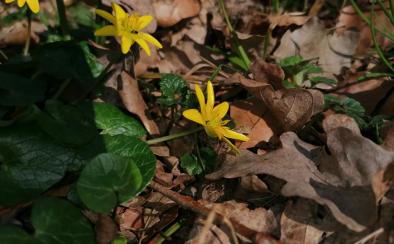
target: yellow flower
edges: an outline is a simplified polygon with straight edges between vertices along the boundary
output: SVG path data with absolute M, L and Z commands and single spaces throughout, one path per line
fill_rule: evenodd
M 38 13 L 40 9 L 39 2 L 38 0 L 16 0 L 18 7 L 22 7 L 27 3 L 28 6 L 33 13 Z M 5 0 L 6 3 L 11 3 L 15 1 L 15 0 Z
M 237 148 L 232 144 L 228 138 L 235 139 L 243 141 L 247 141 L 250 139 L 244 135 L 231 130 L 226 125 L 230 120 L 222 120 L 225 116 L 229 109 L 229 105 L 227 102 L 223 102 L 216 106 L 214 106 L 215 101 L 213 88 L 212 83 L 208 80 L 207 89 L 207 100 L 205 105 L 205 98 L 203 93 L 200 87 L 197 84 L 195 88 L 197 98 L 200 106 L 200 112 L 196 109 L 189 109 L 183 112 L 183 116 L 188 119 L 200 124 L 203 126 L 208 136 L 212 137 L 217 138 L 226 142 L 234 151 L 239 152 Z
M 112 36 L 119 37 L 121 45 L 122 53 L 126 54 L 130 49 L 135 42 L 150 56 L 151 52 L 147 42 L 152 44 L 158 48 L 162 48 L 161 43 L 151 35 L 147 33 L 141 32 L 141 30 L 148 26 L 153 19 L 153 17 L 149 15 L 141 16 L 137 14 L 133 14 L 129 15 L 116 3 L 112 3 L 113 15 L 105 11 L 97 9 L 96 14 L 102 17 L 112 23 L 112 25 L 108 25 L 101 28 L 95 31 L 95 36 Z

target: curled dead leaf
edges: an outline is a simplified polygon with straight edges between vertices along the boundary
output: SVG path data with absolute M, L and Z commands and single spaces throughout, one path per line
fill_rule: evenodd
M 372 183 L 372 187 L 376 197 L 376 202 L 378 202 L 382 200 L 386 193 L 390 190 L 393 185 L 394 181 L 394 164 L 390 163 L 383 169 L 378 172 L 373 176 Z
M 280 138 L 282 147 L 279 149 L 260 156 L 248 151 L 242 151 L 239 157 L 228 159 L 218 171 L 206 176 L 208 179 L 229 178 L 241 177 L 246 175 L 261 174 L 267 174 L 286 181 L 280 191 L 285 196 L 298 196 L 310 199 L 328 207 L 335 218 L 350 229 L 356 231 L 363 231 L 377 220 L 377 207 L 375 203 L 375 197 L 371 185 L 372 179 L 376 173 L 394 160 L 394 153 L 386 150 L 358 134 L 344 127 L 339 127 L 327 132 L 327 145 L 332 155 L 327 154 L 324 149 L 307 143 L 301 140 L 292 132 L 283 133 Z
M 137 115 L 140 119 L 150 135 L 156 135 L 160 134 L 159 129 L 157 125 L 147 114 L 147 106 L 141 94 L 138 86 L 138 82 L 130 76 L 130 75 L 123 71 L 120 76 L 122 84 L 122 89 L 118 92 L 127 110 L 132 113 Z
M 305 123 L 309 121 L 312 116 L 323 110 L 324 100 L 323 94 L 317 90 L 295 89 L 285 89 L 274 91 L 271 87 L 267 87 L 262 90 L 260 95 L 262 100 L 266 103 L 267 107 L 271 110 L 275 117 L 286 131 L 298 129 L 305 125 Z
M 169 27 L 174 25 L 183 19 L 195 16 L 200 12 L 201 8 L 200 2 L 197 0 L 165 0 L 167 1 L 159 0 L 152 0 L 152 5 L 159 25 L 163 27 Z

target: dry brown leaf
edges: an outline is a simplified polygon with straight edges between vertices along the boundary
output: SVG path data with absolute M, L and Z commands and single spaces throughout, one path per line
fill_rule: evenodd
M 371 32 L 369 27 L 356 12 L 352 6 L 348 5 L 343 8 L 338 18 L 338 21 L 336 25 L 336 34 L 342 35 L 346 30 L 353 29 L 357 29 L 360 33 L 360 38 L 356 46 L 357 47 L 356 52 L 358 54 L 366 54 L 370 47 L 372 43 L 372 39 Z M 373 22 L 376 29 L 388 31 L 386 32 L 391 34 L 394 30 L 394 27 L 381 9 L 375 9 L 375 16 Z M 391 41 L 378 32 L 376 36 L 377 41 L 381 47 L 386 48 L 393 45 L 392 41 Z M 371 15 L 370 11 L 364 13 L 369 19 Z
M 237 126 L 237 131 L 239 131 L 248 134 L 249 141 L 240 143 L 239 149 L 244 149 L 254 147 L 259 143 L 263 141 L 268 142 L 274 135 L 280 131 L 280 128 L 277 128 L 275 120 L 272 115 L 262 102 L 255 98 L 242 101 L 237 101 L 231 104 L 230 111 L 230 115 L 233 120 Z
M 326 117 L 323 122 L 323 127 L 325 132 L 329 132 L 340 127 L 344 127 L 347 128 L 353 132 L 354 134 L 361 135 L 361 133 L 357 123 L 356 123 L 354 119 L 346 115 L 342 114 L 331 114 Z
M 386 166 L 386 167 L 375 174 L 372 181 L 372 187 L 376 197 L 376 201 L 379 202 L 391 188 L 393 186 L 394 180 L 394 164 L 392 163 Z
M 17 45 L 24 44 L 26 41 L 26 37 L 28 36 L 27 31 L 27 21 L 18 21 L 9 26 L 1 27 L 0 30 L 0 46 L 9 45 Z M 39 42 L 39 34 L 47 30 L 47 27 L 43 24 L 39 22 L 34 21 L 33 20 L 32 25 L 31 37 L 34 42 L 37 43 Z
M 309 121 L 312 116 L 323 110 L 324 101 L 323 94 L 317 90 L 295 89 L 283 89 L 275 92 L 271 87 L 267 87 L 261 91 L 260 97 L 272 112 L 277 120 L 286 131 L 298 129 L 305 125 L 305 123 Z
M 312 16 L 305 16 L 300 13 L 285 13 L 287 14 L 277 15 L 269 15 L 268 18 L 271 24 L 271 27 L 272 29 L 276 27 L 277 26 L 283 27 L 287 27 L 291 25 L 296 25 L 301 26 L 305 24 L 311 17 Z
M 247 204 L 243 203 L 239 203 L 234 201 L 228 201 L 221 203 L 206 203 L 205 206 L 211 209 L 214 209 L 223 216 L 232 221 L 236 222 L 250 230 L 256 232 L 256 233 L 267 234 L 267 238 L 276 229 L 278 225 L 274 215 L 272 211 L 261 208 L 256 208 L 252 210 L 248 208 Z M 205 240 L 205 243 L 223 243 L 219 240 L 232 240 L 233 235 L 226 226 L 221 225 L 221 230 L 217 231 L 214 227 L 218 228 L 214 224 L 210 229 L 208 236 Z M 192 232 L 198 237 L 198 233 L 199 227 L 198 224 Z M 215 237 L 215 233 L 219 232 L 221 238 Z M 271 236 L 270 240 L 273 240 Z
M 183 19 L 195 16 L 200 12 L 201 8 L 200 2 L 197 0 L 165 0 L 167 1 L 159 0 L 152 0 L 152 3 L 158 24 L 163 27 L 168 27 L 172 26 L 176 24 Z
M 107 215 L 103 214 L 99 214 L 98 216 L 98 220 L 95 226 L 96 238 L 97 243 L 100 244 L 108 244 L 112 242 L 117 236 L 117 226 L 113 219 Z
M 280 45 L 273 54 L 274 58 L 281 59 L 295 55 L 300 55 L 305 59 L 318 59 L 319 66 L 326 72 L 326 76 L 340 73 L 343 67 L 350 67 L 352 58 L 356 49 L 356 45 L 353 44 L 359 40 L 359 32 L 352 30 L 347 30 L 341 36 L 336 33 L 330 34 L 322 22 L 321 22 L 316 18 L 312 18 L 300 28 L 292 32 L 288 30 L 282 37 Z
M 281 229 L 281 236 L 280 240 L 284 243 L 289 244 L 311 244 L 320 243 L 326 231 L 320 229 L 321 226 L 316 219 L 317 206 L 318 205 L 308 200 L 302 199 L 297 200 L 288 202 L 283 213 L 282 213 L 280 221 Z M 318 228 L 315 226 L 319 224 Z
M 371 184 L 373 176 L 380 170 L 393 161 L 394 153 L 385 150 L 368 139 L 361 136 L 344 127 L 340 127 L 327 132 L 327 145 L 332 155 L 328 155 L 322 148 L 303 142 L 292 131 L 281 135 L 282 148 L 269 153 L 263 156 L 259 156 L 247 151 L 242 151 L 240 156 L 225 163 L 220 170 L 207 176 L 208 179 L 231 178 L 254 174 L 268 174 L 287 182 L 281 189 L 281 193 L 285 196 L 298 196 L 310 199 L 327 206 L 338 221 L 355 231 L 362 231 L 377 220 L 377 210 Z
M 365 73 L 355 72 L 346 75 L 344 82 L 340 82 L 337 86 L 344 87 L 335 92 L 339 95 L 345 95 L 355 99 L 361 103 L 365 109 L 367 113 L 371 113 L 391 89 L 394 85 L 391 79 L 385 78 L 374 79 L 366 80 L 361 82 L 357 82 L 357 79 Z M 392 106 L 391 102 L 387 101 L 382 107 L 384 110 L 386 106 L 391 108 Z M 380 113 L 386 114 L 390 114 L 390 111 L 380 111 Z
M 138 86 L 138 82 L 130 76 L 130 75 L 123 71 L 120 76 L 122 83 L 122 89 L 118 92 L 127 110 L 132 113 L 137 115 L 140 119 L 150 135 L 160 135 L 159 129 L 157 125 L 153 120 L 148 117 L 147 112 L 147 106 L 141 94 Z
M 251 66 L 251 71 L 254 75 L 254 79 L 258 82 L 267 83 L 271 84 L 274 88 L 278 89 L 283 88 L 282 83 L 285 77 L 284 71 L 282 69 L 279 65 L 265 62 L 263 59 L 256 59 Z

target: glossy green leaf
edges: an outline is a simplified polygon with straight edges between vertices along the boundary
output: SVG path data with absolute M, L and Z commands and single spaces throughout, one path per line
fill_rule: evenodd
M 27 105 L 43 100 L 46 89 L 46 83 L 38 80 L 33 80 L 25 78 L 19 75 L 4 72 L 0 71 L 0 105 L 4 105 L 11 106 L 15 105 L 22 106 Z
M 97 212 L 109 212 L 118 204 L 130 199 L 136 195 L 142 183 L 142 177 L 140 171 L 131 157 L 124 157 L 109 153 L 105 154 L 100 154 L 88 163 L 81 173 L 80 177 L 77 184 L 77 191 L 83 203 L 89 208 Z
M 138 167 L 141 173 L 142 177 L 142 182 L 137 192 L 138 193 L 142 191 L 150 182 L 153 178 L 155 174 L 156 164 L 156 159 L 154 155 L 147 144 L 139 139 L 135 137 L 120 135 L 114 136 L 104 135 L 103 139 L 106 149 L 106 151 L 115 154 L 126 157 L 130 157 L 135 163 Z
M 11 225 L 6 225 L 4 226 L 0 226 L 0 243 L 9 244 L 39 244 L 40 242 L 30 235 L 28 234 L 22 229 L 18 227 Z
M 166 106 L 170 106 L 181 103 L 186 99 L 188 92 L 188 88 L 185 81 L 180 76 L 172 74 L 166 74 L 162 76 L 160 83 L 160 89 L 162 93 L 162 95 L 158 100 L 158 102 Z
M 95 120 L 97 128 L 102 129 L 101 134 L 116 135 L 123 135 L 140 137 L 144 135 L 145 133 L 144 127 L 134 118 L 123 113 L 123 112 L 113 105 L 105 103 L 93 103 Z
M 195 155 L 191 154 L 184 154 L 180 159 L 180 166 L 190 175 L 198 175 L 202 173 L 203 173 L 203 169 L 201 165 L 199 164 L 198 159 Z
M 85 92 L 94 86 L 94 79 L 90 67 L 83 51 L 80 45 L 72 41 L 60 41 L 58 42 L 48 43 L 41 46 L 33 52 L 33 60 L 37 61 L 41 70 L 46 73 L 61 81 L 68 79 L 74 79 Z
M 31 216 L 33 225 L 35 229 L 35 237 L 43 243 L 46 244 L 60 244 L 85 243 L 83 244 L 95 243 L 95 234 L 90 223 L 83 215 L 78 208 L 67 201 L 55 198 L 45 198 L 36 202 L 33 207 Z
M 84 145 L 92 141 L 92 140 L 97 134 L 97 130 L 90 120 L 85 117 L 87 117 L 86 113 L 85 115 L 76 107 L 69 105 L 65 105 L 60 102 L 51 100 L 46 103 L 45 110 L 46 113 L 41 113 L 38 122 L 42 129 L 54 138 L 59 142 L 72 146 Z M 91 116 L 94 116 L 91 110 Z
M 321 83 L 328 84 L 336 84 L 337 82 L 336 80 L 325 77 L 319 76 L 315 76 L 317 77 L 312 77 L 309 79 L 312 83 L 313 84 L 317 84 Z
M 13 126 L 0 128 L 0 205 L 9 205 L 29 200 L 47 189 L 62 179 L 67 169 L 71 165 L 82 165 L 81 159 L 77 157 L 75 152 L 68 148 L 58 145 L 51 138 L 34 126 Z
M 35 202 L 32 209 L 31 218 L 32 224 L 34 228 L 34 235 L 30 235 L 20 228 L 13 226 L 0 226 L 0 243 L 25 244 L 77 244 L 82 243 L 91 244 L 95 243 L 95 234 L 90 223 L 82 214 L 79 209 L 67 201 L 55 198 L 44 198 Z

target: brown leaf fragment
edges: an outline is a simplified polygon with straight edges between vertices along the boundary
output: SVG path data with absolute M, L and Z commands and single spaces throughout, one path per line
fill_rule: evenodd
M 352 30 L 348 30 L 340 35 L 336 33 L 330 34 L 329 30 L 324 25 L 317 17 L 311 19 L 300 28 L 292 32 L 288 30 L 282 37 L 280 45 L 273 54 L 275 59 L 281 59 L 295 55 L 299 55 L 306 59 L 318 59 L 319 66 L 326 72 L 325 77 L 334 74 L 340 74 L 342 67 L 350 67 L 351 65 L 352 57 L 356 50 L 356 45 L 353 45 L 359 40 L 359 32 Z
M 167 1 L 159 0 L 152 0 L 152 4 L 157 20 L 158 24 L 163 27 L 169 27 L 174 25 L 180 21 L 186 18 L 192 17 L 198 15 L 201 9 L 200 1 L 196 0 L 165 0 Z
M 342 114 L 332 114 L 325 118 L 323 122 L 323 127 L 324 131 L 328 133 L 329 132 L 334 130 L 340 127 L 344 127 L 347 128 L 357 135 L 361 135 L 361 133 L 357 123 L 356 123 L 354 119 L 346 115 Z
M 394 182 L 394 164 L 390 162 L 386 167 L 375 174 L 372 180 L 372 187 L 376 197 L 376 202 L 379 202 L 391 188 Z
M 122 89 L 118 92 L 127 110 L 132 113 L 137 115 L 140 119 L 150 135 L 156 135 L 160 134 L 158 125 L 147 115 L 147 106 L 141 94 L 138 86 L 138 82 L 134 79 L 127 73 L 123 71 L 120 76 L 120 79 L 122 83 Z
M 98 216 L 98 220 L 95 226 L 96 235 L 96 239 L 97 243 L 102 244 L 108 244 L 110 243 L 116 238 L 117 234 L 117 226 L 113 219 L 107 215 L 103 214 L 99 214 Z
M 255 98 L 245 100 L 237 101 L 231 104 L 230 111 L 230 115 L 236 124 L 238 131 L 248 134 L 249 141 L 240 143 L 239 149 L 243 149 L 250 148 L 255 146 L 260 142 L 264 141 L 268 142 L 281 128 L 277 128 L 275 119 L 264 104 L 259 100 Z
M 320 243 L 325 232 L 325 231 L 320 229 L 321 226 L 315 226 L 319 223 L 315 215 L 317 209 L 317 205 L 309 200 L 299 199 L 294 202 L 292 201 L 288 202 L 283 213 L 282 213 L 280 221 L 281 229 L 281 236 L 280 240 L 284 243 L 291 244 L 309 244 Z
M 280 137 L 282 148 L 261 156 L 256 155 L 248 151 L 242 151 L 239 157 L 230 157 L 219 171 L 206 176 L 208 179 L 229 178 L 241 177 L 246 175 L 267 174 L 286 181 L 280 191 L 285 196 L 298 196 L 310 199 L 328 207 L 335 218 L 350 229 L 356 231 L 362 231 L 377 220 L 377 212 L 374 195 L 371 186 L 372 177 L 381 169 L 394 160 L 394 153 L 385 150 L 368 139 L 361 136 L 344 127 L 340 127 L 327 133 L 327 144 L 331 154 L 327 154 L 324 149 L 304 142 L 291 132 L 284 133 Z
M 289 13 L 291 14 L 276 15 L 272 15 L 268 16 L 268 18 L 272 26 L 272 28 L 275 28 L 277 26 L 286 27 L 292 25 L 296 25 L 301 26 L 305 24 L 311 17 L 312 16 L 304 16 L 299 14 L 293 13 L 294 14 Z
M 0 27 L 0 46 L 11 45 L 17 45 L 24 44 L 28 35 L 27 28 L 27 21 L 18 21 L 9 26 Z M 36 43 L 38 43 L 40 39 L 39 38 L 39 34 L 47 30 L 47 27 L 43 24 L 39 22 L 35 21 L 32 21 L 31 31 L 31 35 L 30 38 Z
M 253 73 L 254 77 L 257 82 L 261 82 L 270 83 L 274 88 L 278 89 L 283 88 L 282 83 L 285 77 L 284 71 L 283 70 L 279 65 L 265 62 L 263 59 L 257 59 L 252 63 L 251 68 L 251 72 Z
M 299 89 L 283 89 L 278 91 L 274 91 L 271 87 L 267 87 L 261 91 L 261 99 L 265 102 L 267 106 L 273 113 L 275 117 L 286 131 L 292 130 L 296 130 L 302 127 L 307 122 L 308 122 L 313 115 L 323 110 L 324 99 L 322 93 L 318 91 L 313 90 Z

